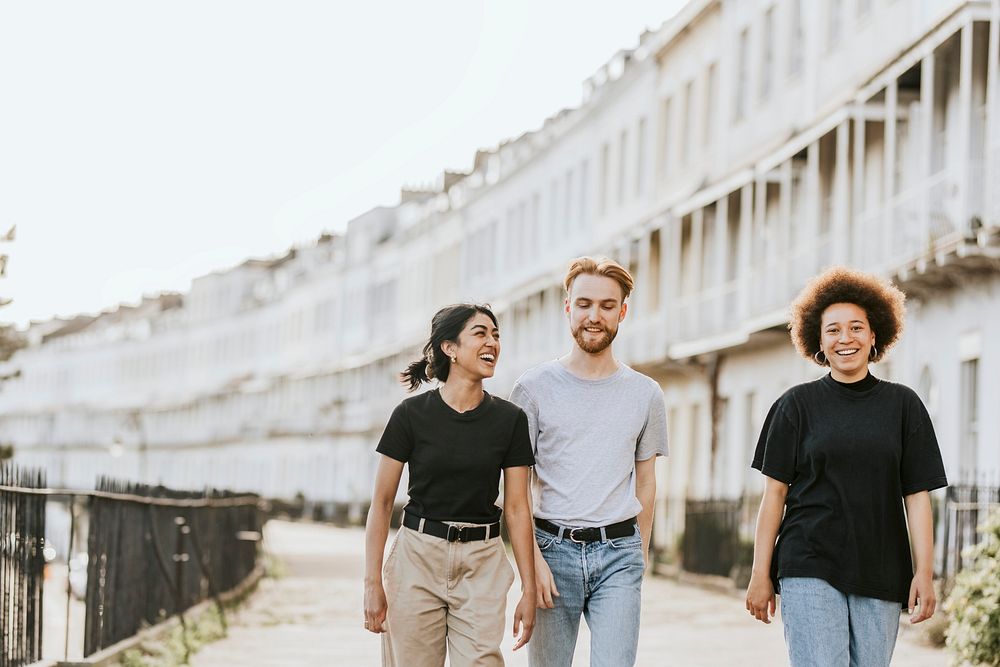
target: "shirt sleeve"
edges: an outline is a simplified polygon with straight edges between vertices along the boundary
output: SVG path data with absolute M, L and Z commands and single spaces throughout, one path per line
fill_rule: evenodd
M 657 386 L 653 392 L 650 401 L 647 422 L 640 435 L 637 443 L 635 461 L 643 461 L 658 456 L 668 456 L 668 441 L 665 404 L 662 390 Z
M 901 489 L 904 496 L 923 491 L 928 491 L 943 487 L 948 485 L 945 470 L 933 425 L 925 407 L 917 396 L 912 395 L 911 404 L 907 411 L 906 436 L 903 441 L 900 468 Z
M 767 476 L 790 485 L 794 479 L 796 470 L 799 436 L 798 429 L 794 422 L 789 418 L 783 397 L 777 400 L 771 407 L 763 425 L 756 447 L 751 467 L 760 471 Z
M 527 427 L 530 444 L 533 455 L 537 455 L 537 448 L 539 428 L 538 415 L 538 409 L 537 405 L 525 389 L 520 383 L 515 383 L 510 395 L 509 400 L 522 409 L 526 417 Z
M 394 410 L 390 417 L 376 448 L 377 452 L 404 463 L 408 461 L 412 452 L 414 439 L 404 403 L 400 403 Z
M 510 444 L 506 455 L 501 465 L 502 468 L 522 466 L 533 466 L 535 462 L 532 450 L 531 440 L 529 434 L 527 417 L 523 410 L 518 409 Z

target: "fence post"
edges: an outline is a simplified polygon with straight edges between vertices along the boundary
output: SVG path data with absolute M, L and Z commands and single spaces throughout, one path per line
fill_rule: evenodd
M 70 529 L 69 540 L 66 557 L 67 561 L 66 566 L 67 579 L 66 584 L 66 620 L 64 640 L 64 660 L 68 661 L 69 633 L 72 601 L 71 566 L 76 527 L 76 496 L 71 494 L 69 497 L 70 523 Z
M 173 557 L 175 564 L 175 610 L 180 620 L 182 631 L 182 635 L 185 652 L 185 664 L 189 663 L 190 655 L 187 638 L 187 630 L 184 615 L 184 581 L 183 577 L 184 565 L 189 559 L 189 555 L 185 549 L 185 537 L 191 530 L 183 516 L 176 516 L 174 522 L 177 528 L 175 553 Z

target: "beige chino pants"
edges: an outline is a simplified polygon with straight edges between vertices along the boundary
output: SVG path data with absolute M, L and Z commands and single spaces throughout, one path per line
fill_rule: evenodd
M 507 593 L 515 577 L 500 537 L 467 543 L 453 542 L 401 527 L 386 559 L 383 580 L 388 605 L 386 625 L 387 631 L 382 637 L 382 664 L 386 667 L 440 667 L 445 664 L 446 647 L 451 667 L 492 667 L 505 665 L 499 646 L 504 632 Z

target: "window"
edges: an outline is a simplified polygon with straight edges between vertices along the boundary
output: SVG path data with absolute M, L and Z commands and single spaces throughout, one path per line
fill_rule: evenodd
M 571 231 L 573 218 L 572 215 L 573 183 L 573 169 L 568 169 L 565 175 L 564 212 L 563 229 L 567 232 Z
M 642 118 L 638 121 L 636 147 L 636 156 L 635 193 L 637 197 L 642 194 L 644 186 L 644 170 L 645 154 L 646 132 L 646 119 Z
M 527 203 L 523 200 L 518 203 L 517 216 L 518 221 L 517 227 L 520 238 L 520 246 L 519 254 L 522 259 L 526 259 L 533 256 L 537 246 L 532 243 L 531 235 L 533 230 L 530 227 L 530 222 L 527 216 Z
M 734 120 L 739 121 L 745 118 L 747 111 L 747 98 L 749 71 L 749 29 L 747 28 L 740 33 L 738 51 L 737 76 L 734 105 Z
M 558 179 L 553 179 L 550 184 L 549 207 L 549 237 L 552 238 L 556 235 L 556 231 L 562 227 L 562 222 L 558 216 L 558 204 L 560 197 L 560 189 Z
M 961 423 L 959 458 L 960 477 L 965 481 L 973 482 L 978 460 L 978 359 L 973 358 L 962 362 L 961 369 L 960 405 Z
M 619 205 L 623 204 L 624 200 L 626 177 L 628 134 L 628 130 L 622 130 L 620 134 L 619 143 L 619 165 L 618 174 L 617 201 Z
M 583 160 L 580 167 L 579 184 L 579 207 L 578 211 L 579 221 L 581 225 L 585 225 L 587 221 L 588 209 L 587 207 L 588 201 L 587 197 L 588 193 L 588 172 L 589 164 L 587 160 Z
M 716 422 L 717 426 L 712 451 L 712 497 L 722 497 L 727 486 L 726 482 L 727 472 L 727 457 L 730 423 L 730 417 L 729 398 L 720 396 L 716 402 Z
M 681 139 L 681 164 L 686 166 L 690 160 L 691 152 L 691 136 L 694 130 L 695 117 L 694 110 L 694 80 L 688 81 L 685 86 L 684 113 L 683 123 L 681 127 L 682 136 Z
M 519 264 L 518 259 L 518 253 L 519 231 L 516 227 L 515 207 L 508 207 L 506 214 L 506 260 L 505 264 L 509 266 L 515 266 Z
M 790 33 L 789 42 L 788 73 L 790 77 L 795 77 L 802 73 L 804 60 L 805 32 L 802 9 L 803 0 L 792 0 L 790 9 L 791 13 L 789 24 Z
M 702 139 L 703 145 L 707 147 L 711 145 L 712 141 L 716 114 L 715 92 L 717 75 L 717 67 L 716 63 L 712 63 L 708 67 L 705 84 L 705 100 L 704 119 Z
M 840 41 L 842 34 L 843 3 L 842 0 L 827 0 L 827 27 L 828 31 L 827 40 L 827 48 L 832 51 Z
M 531 220 L 530 241 L 533 251 L 537 252 L 542 242 L 541 213 L 541 194 L 537 191 L 532 194 L 531 205 Z
M 660 152 L 660 169 L 661 175 L 668 175 L 671 169 L 670 156 L 670 151 L 672 144 L 671 129 L 672 131 L 672 100 L 668 98 L 663 102 L 662 109 L 662 122 L 663 134 Z
M 607 207 L 607 186 L 609 175 L 609 169 L 610 149 L 608 143 L 603 143 L 601 151 L 601 163 L 600 176 L 599 193 L 598 210 L 601 215 L 605 214 Z
M 759 494 L 763 487 L 763 476 L 758 474 L 749 467 L 754 455 L 758 438 L 757 403 L 757 394 L 753 391 L 749 391 L 744 396 L 743 434 L 742 439 L 748 445 L 745 457 L 746 474 L 745 481 L 746 492 L 750 495 Z
M 765 13 L 763 31 L 760 94 L 760 98 L 763 100 L 770 96 L 772 85 L 772 74 L 774 67 L 774 30 L 775 20 L 774 18 L 775 10 L 773 6 Z

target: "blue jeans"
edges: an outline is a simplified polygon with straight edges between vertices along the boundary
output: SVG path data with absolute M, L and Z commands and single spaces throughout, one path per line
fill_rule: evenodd
M 902 607 L 901 603 L 842 593 L 823 579 L 789 577 L 780 579 L 781 614 L 791 667 L 889 667 L 896 639 Z
M 633 535 L 581 544 L 570 540 L 567 533 L 555 536 L 536 527 L 535 537 L 542 554 L 552 573 L 559 596 L 553 596 L 554 609 L 538 609 L 534 632 L 529 644 L 529 664 L 533 667 L 571 667 L 582 614 L 585 618 L 591 633 L 590 667 L 630 667 L 635 663 L 638 639 L 642 580 L 644 569 L 641 541 L 638 529 Z

